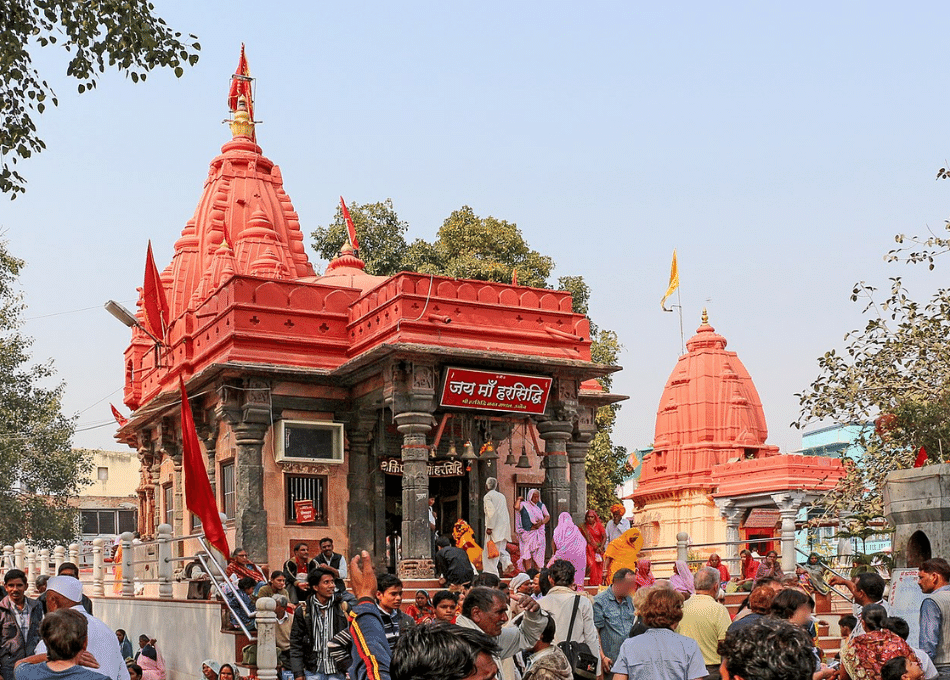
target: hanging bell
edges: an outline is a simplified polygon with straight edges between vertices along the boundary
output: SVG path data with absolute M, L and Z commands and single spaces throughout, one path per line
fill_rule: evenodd
M 493 443 L 490 439 L 484 446 L 482 450 L 481 457 L 487 460 L 497 460 L 499 457 Z
M 510 446 L 509 446 L 507 455 L 504 462 L 505 466 L 512 466 L 516 464 L 516 460 L 514 456 Z
M 517 463 L 516 468 L 525 469 L 531 468 L 530 460 L 526 454 L 525 446 L 522 446 L 522 451 Z
M 463 450 L 463 454 L 461 455 L 461 459 L 468 461 L 477 459 L 471 440 L 466 440 Z
M 458 455 L 456 448 L 454 439 L 453 439 L 448 450 L 447 455 L 451 458 L 455 459 Z

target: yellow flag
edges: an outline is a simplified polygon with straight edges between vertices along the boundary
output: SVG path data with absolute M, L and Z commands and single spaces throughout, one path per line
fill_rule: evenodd
M 671 267 L 670 282 L 667 290 L 661 301 L 661 306 L 664 311 L 671 312 L 674 310 L 665 308 L 665 302 L 679 286 L 679 279 L 676 250 L 674 248 Z

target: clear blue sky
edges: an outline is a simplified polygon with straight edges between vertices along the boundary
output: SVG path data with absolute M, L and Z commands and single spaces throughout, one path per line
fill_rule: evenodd
M 862 322 L 859 305 L 849 302 L 852 283 L 863 278 L 886 287 L 888 275 L 908 274 L 921 297 L 945 282 L 945 270 L 930 273 L 882 262 L 895 234 L 941 229 L 950 204 L 950 185 L 933 179 L 950 152 L 946 50 L 950 8 L 945 3 L 662 3 L 180 2 L 157 1 L 158 10 L 176 29 L 200 36 L 201 60 L 180 79 L 156 72 L 142 85 L 108 73 L 93 92 L 82 95 L 63 77 L 65 58 L 47 49 L 36 53 L 37 63 L 57 90 L 61 104 L 38 119 L 48 150 L 22 167 L 30 181 L 27 195 L 0 203 L 0 223 L 13 252 L 29 262 L 22 281 L 36 360 L 51 358 L 67 386 L 66 411 L 79 414 L 80 429 L 111 422 L 108 401 L 121 405 L 122 353 L 130 334 L 100 308 L 108 298 L 131 303 L 141 282 L 146 241 L 152 239 L 160 269 L 170 261 L 173 243 L 194 211 L 210 161 L 227 138 L 226 92 L 243 40 L 257 85 L 258 138 L 265 154 L 279 164 L 305 234 L 331 220 L 340 194 L 357 203 L 392 198 L 412 237 L 432 238 L 444 218 L 461 205 L 517 223 L 532 247 L 556 259 L 556 275 L 583 275 L 593 289 L 591 312 L 596 324 L 618 331 L 625 348 L 614 391 L 630 395 L 619 416 L 616 441 L 633 449 L 651 443 L 657 402 L 681 348 L 677 317 L 659 311 L 673 248 L 678 247 L 687 338 L 698 325 L 702 306 L 751 372 L 765 405 L 771 442 L 788 451 L 800 447 L 795 396 L 817 376 L 816 358 Z M 76 445 L 116 448 L 109 425 L 78 433 Z

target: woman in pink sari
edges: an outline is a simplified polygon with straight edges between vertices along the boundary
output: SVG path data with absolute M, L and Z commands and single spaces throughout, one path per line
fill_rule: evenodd
M 635 577 L 637 589 L 653 586 L 655 584 L 656 580 L 651 570 L 651 561 L 646 558 L 640 558 L 636 564 L 636 572 Z
M 523 501 L 520 516 L 522 531 L 522 540 L 520 548 L 525 569 L 535 568 L 540 569 L 545 565 L 545 532 L 544 525 L 550 521 L 550 516 L 540 499 L 540 492 L 536 489 L 532 489 L 528 494 L 527 500 Z
M 678 560 L 675 563 L 675 570 L 670 579 L 670 584 L 673 588 L 687 599 L 695 592 L 693 575 L 686 561 Z
M 575 584 L 583 587 L 586 570 L 586 539 L 574 522 L 569 512 L 562 512 L 559 516 L 557 525 L 553 534 L 555 552 L 547 566 L 549 567 L 556 560 L 562 559 L 571 562 L 575 568 Z

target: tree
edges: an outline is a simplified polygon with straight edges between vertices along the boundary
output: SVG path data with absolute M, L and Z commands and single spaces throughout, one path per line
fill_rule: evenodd
M 0 128 L 0 155 L 3 159 L 0 174 L 0 190 L 14 198 L 26 189 L 26 179 L 12 168 L 17 162 L 45 149 L 45 144 L 38 135 L 34 115 L 43 113 L 48 102 L 59 105 L 55 93 L 33 65 L 32 50 L 58 44 L 70 55 L 65 75 L 77 79 L 79 93 L 96 88 L 98 75 L 104 72 L 107 65 L 125 74 L 135 82 L 146 79 L 147 73 L 157 67 L 171 67 L 179 78 L 183 73 L 183 65 L 197 63 L 200 46 L 194 34 L 185 39 L 154 14 L 154 5 L 144 0 L 102 0 L 94 3 L 59 0 L 5 0 L 0 27 L 0 97 L 3 111 L 3 124 Z
M 553 259 L 530 248 L 516 224 L 492 217 L 480 218 L 468 205 L 456 210 L 442 224 L 433 243 L 418 239 L 408 246 L 404 238 L 408 225 L 398 219 L 391 199 L 382 202 L 348 206 L 361 247 L 360 256 L 366 264 L 366 272 L 377 275 L 390 276 L 404 270 L 430 274 L 508 283 L 516 269 L 519 284 L 545 288 L 555 264 Z M 623 467 L 627 457 L 626 448 L 612 445 L 611 435 L 619 405 L 610 405 L 599 408 L 595 420 L 597 427 L 586 461 L 588 503 L 603 515 L 617 499 L 615 489 L 622 481 Z M 346 231 L 341 211 L 338 207 L 333 222 L 327 227 L 318 227 L 313 233 L 314 247 L 323 258 L 332 259 L 346 240 Z M 599 363 L 616 364 L 621 346 L 615 331 L 601 330 L 591 321 L 592 360 Z M 558 279 L 558 288 L 572 292 L 573 312 L 587 315 L 591 290 L 581 276 L 565 276 Z M 611 378 L 607 376 L 599 380 L 605 390 L 610 390 Z
M 87 484 L 92 468 L 87 452 L 72 449 L 71 441 L 75 422 L 61 413 L 62 383 L 51 389 L 40 387 L 39 383 L 53 377 L 51 363 L 31 365 L 28 350 L 33 341 L 21 334 L 22 295 L 16 290 L 16 281 L 25 263 L 9 254 L 6 242 L 0 242 L 0 508 L 0 540 L 5 545 L 23 539 L 39 544 L 65 543 L 75 539 L 77 511 L 68 507 L 67 500 Z
M 823 502 L 830 511 L 844 510 L 878 517 L 883 511 L 881 494 L 885 477 L 893 470 L 912 466 L 921 446 L 925 447 L 931 461 L 940 462 L 947 456 L 941 452 L 950 445 L 950 424 L 946 416 L 950 401 L 950 289 L 938 289 L 927 302 L 919 303 L 911 298 L 900 277 L 892 277 L 888 296 L 879 302 L 877 289 L 862 281 L 853 287 L 851 299 L 865 301 L 864 313 L 871 315 L 864 328 L 847 333 L 844 355 L 831 350 L 818 360 L 820 375 L 800 396 L 801 415 L 795 426 L 828 419 L 840 423 L 868 423 L 856 443 L 866 450 L 860 461 L 847 465 L 847 475 Z M 903 246 L 888 253 L 887 260 L 929 264 L 932 270 L 935 256 L 945 252 L 950 241 L 940 237 L 908 239 L 899 235 L 895 239 Z

